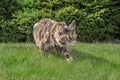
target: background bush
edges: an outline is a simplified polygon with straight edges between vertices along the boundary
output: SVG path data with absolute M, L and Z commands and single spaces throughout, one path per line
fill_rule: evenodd
M 49 18 L 54 19 L 58 21 L 64 21 L 69 25 L 72 20 L 75 19 L 77 23 L 77 27 L 76 28 L 78 36 L 78 41 L 89 42 L 103 41 L 120 40 L 120 1 L 118 0 L 11 0 L 4 0 L 0 1 L 0 42 L 29 42 L 33 41 L 33 34 L 32 36 L 33 25 L 38 21 L 43 18 Z

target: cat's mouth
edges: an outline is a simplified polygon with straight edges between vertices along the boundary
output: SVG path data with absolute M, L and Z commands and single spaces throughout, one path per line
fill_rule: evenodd
M 72 45 L 76 43 L 75 39 L 74 41 L 69 42 L 72 44 L 70 45 Z
M 67 42 L 67 45 L 72 45 L 76 43 L 75 39 L 74 41 L 71 41 Z

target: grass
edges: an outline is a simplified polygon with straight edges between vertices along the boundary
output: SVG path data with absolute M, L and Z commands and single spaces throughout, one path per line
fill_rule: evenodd
M 75 44 L 72 48 L 72 54 L 74 57 L 74 61 L 72 62 L 67 62 L 64 58 L 63 56 L 55 54 L 49 54 L 49 56 L 45 57 L 41 56 L 39 49 L 33 44 L 31 43 L 0 43 L 0 80 L 120 80 L 120 46 L 119 44 L 115 44 L 109 43 L 108 44 L 102 43 L 92 43 L 94 44 L 86 43 L 79 43 Z

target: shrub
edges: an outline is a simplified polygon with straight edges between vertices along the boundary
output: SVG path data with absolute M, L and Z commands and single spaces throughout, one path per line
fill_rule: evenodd
M 110 0 L 66 0 L 11 0 L 13 1 L 7 0 L 2 0 L 0 3 L 0 19 L 1 17 L 0 24 L 0 41 L 5 42 L 11 42 L 9 41 L 16 42 L 28 42 L 33 41 L 32 32 L 34 23 L 38 21 L 43 18 L 49 18 L 54 19 L 58 21 L 64 21 L 68 24 L 74 19 L 76 20 L 77 24 L 76 30 L 77 30 L 78 37 L 78 41 L 89 42 L 104 41 L 108 41 L 116 39 L 120 40 L 120 25 L 120 10 L 119 6 L 120 4 L 119 0 L 114 0 L 116 1 Z

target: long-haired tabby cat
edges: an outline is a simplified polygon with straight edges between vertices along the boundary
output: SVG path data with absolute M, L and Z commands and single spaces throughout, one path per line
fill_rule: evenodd
M 46 18 L 43 19 L 39 21 L 40 22 L 35 23 L 33 31 L 33 34 L 36 45 L 41 49 L 42 53 L 43 54 L 45 55 L 46 54 L 52 49 L 57 49 L 57 51 L 59 51 L 65 56 L 68 61 L 72 61 L 73 59 L 71 55 L 70 54 L 70 45 L 74 43 L 75 41 L 76 43 L 76 35 L 75 28 L 76 26 L 75 21 L 74 19 L 68 27 L 65 22 L 57 22 L 57 21 Z

